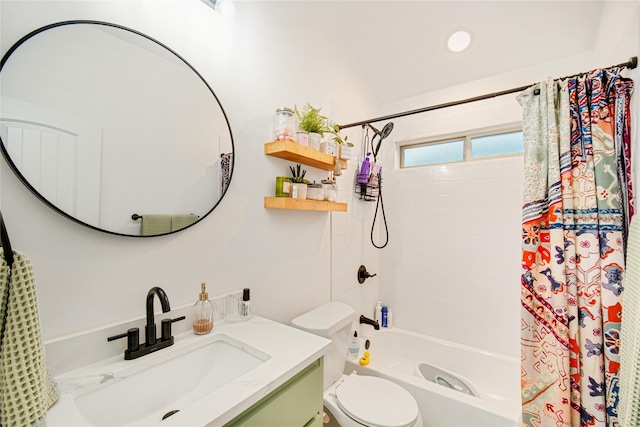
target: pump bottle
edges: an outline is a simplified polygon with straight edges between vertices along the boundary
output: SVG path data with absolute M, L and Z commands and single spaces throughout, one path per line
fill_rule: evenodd
M 194 333 L 199 335 L 209 333 L 213 328 L 213 306 L 211 302 L 208 298 L 208 294 L 206 291 L 206 282 L 201 282 L 201 292 L 198 299 L 192 308 L 192 325 Z
M 349 360 L 357 360 L 359 355 L 360 349 L 360 340 L 358 337 L 357 331 L 353 331 L 353 336 L 349 344 L 348 351 L 348 355 L 347 355 Z

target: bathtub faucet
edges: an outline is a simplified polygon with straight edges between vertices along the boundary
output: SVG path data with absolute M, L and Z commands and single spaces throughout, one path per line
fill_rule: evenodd
M 368 324 L 374 327 L 375 330 L 379 330 L 380 328 L 379 322 L 368 318 L 361 314 L 359 322 L 361 324 Z

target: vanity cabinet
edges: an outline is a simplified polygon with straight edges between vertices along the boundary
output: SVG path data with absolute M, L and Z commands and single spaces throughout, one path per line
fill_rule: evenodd
M 323 403 L 323 358 L 321 357 L 293 377 L 226 425 L 224 427 L 280 427 L 285 426 L 322 427 Z
M 348 164 L 347 160 L 336 159 L 336 157 L 302 145 L 290 140 L 278 140 L 264 144 L 264 154 L 272 156 L 328 171 L 334 170 L 335 162 L 339 160 L 342 170 L 346 169 Z M 264 207 L 274 209 L 304 210 L 327 211 L 347 211 L 347 204 L 338 202 L 320 201 L 300 199 L 296 199 L 284 197 L 265 197 L 264 202 Z

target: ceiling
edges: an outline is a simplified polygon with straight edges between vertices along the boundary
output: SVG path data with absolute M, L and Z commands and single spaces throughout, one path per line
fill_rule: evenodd
M 594 46 L 604 0 L 578 1 L 517 1 L 513 0 L 495 1 L 385 1 L 357 0 L 353 1 L 314 1 L 305 5 L 316 8 L 318 16 L 332 26 L 343 37 L 346 47 L 361 65 L 380 104 L 386 103 L 462 83 L 592 50 Z M 460 54 L 447 51 L 446 42 L 449 35 L 458 29 L 465 29 L 473 35 L 470 48 Z

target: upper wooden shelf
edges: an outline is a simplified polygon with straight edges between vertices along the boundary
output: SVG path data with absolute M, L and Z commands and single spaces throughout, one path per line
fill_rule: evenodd
M 296 162 L 320 169 L 328 171 L 334 170 L 336 157 L 302 145 L 290 140 L 277 140 L 264 145 L 264 154 Z M 340 163 L 341 169 L 346 169 L 349 161 L 340 159 Z

